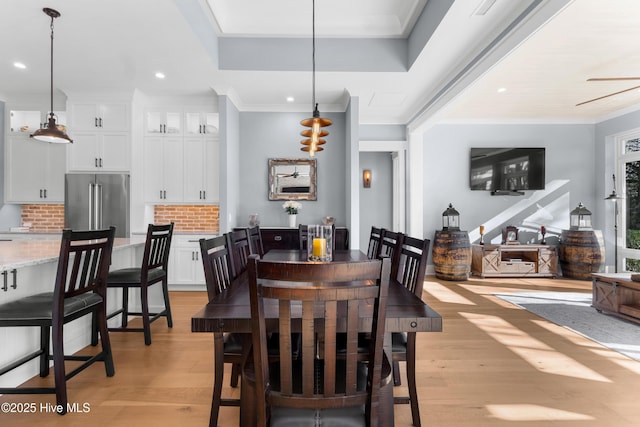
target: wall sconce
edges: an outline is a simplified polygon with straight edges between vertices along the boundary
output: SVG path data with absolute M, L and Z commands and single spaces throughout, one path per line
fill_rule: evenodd
M 372 175 L 371 170 L 363 170 L 363 187 L 366 188 L 370 188 L 371 186 L 371 181 Z

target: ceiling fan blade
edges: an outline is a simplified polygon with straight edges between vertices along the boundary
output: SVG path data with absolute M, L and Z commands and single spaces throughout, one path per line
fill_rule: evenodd
M 636 80 L 640 80 L 640 77 L 609 77 L 611 78 L 606 77 L 604 78 L 590 78 L 586 80 L 589 81 L 621 81 Z
M 580 106 L 589 103 L 603 99 L 616 95 L 630 91 L 640 88 L 640 84 L 639 86 L 635 86 L 628 89 L 623 90 L 606 95 L 592 99 L 576 104 L 576 106 Z

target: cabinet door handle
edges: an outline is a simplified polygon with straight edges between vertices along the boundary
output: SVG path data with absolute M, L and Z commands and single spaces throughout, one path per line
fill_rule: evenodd
M 103 127 L 102 121 L 102 118 L 99 118 L 99 127 L 103 128 L 101 127 Z
M 4 292 L 8 291 L 8 273 L 7 271 L 3 271 L 2 273 L 3 279 L 3 286 L 2 288 Z
M 202 191 L 203 195 L 203 200 L 206 199 L 206 190 L 204 190 Z
M 45 189 L 43 190 L 44 198 L 47 198 L 47 189 Z
M 99 127 L 98 123 L 98 119 L 96 116 L 94 119 L 94 127 Z
M 17 270 L 15 269 L 11 270 L 11 271 L 13 278 L 13 282 L 11 286 L 13 289 L 17 289 Z
M 42 189 L 39 190 L 40 194 L 40 198 L 43 198 L 43 193 Z
M 163 193 L 163 198 L 166 199 L 167 198 L 166 194 L 166 190 L 164 190 Z
M 166 124 L 163 124 L 162 127 L 163 128 L 162 133 L 166 133 Z
M 278 235 L 277 235 L 275 236 L 274 237 L 274 241 L 280 241 L 282 240 L 282 236 Z
M 98 159 L 96 158 L 94 158 L 94 164 L 97 169 L 98 166 Z
M 159 193 L 159 198 L 162 199 L 162 190 L 160 190 Z
M 103 167 L 103 165 L 102 158 L 99 158 L 99 167 Z

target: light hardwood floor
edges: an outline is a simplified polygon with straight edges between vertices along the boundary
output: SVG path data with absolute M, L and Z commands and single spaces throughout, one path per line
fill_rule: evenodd
M 493 293 L 529 290 L 590 291 L 590 282 L 555 279 L 527 279 L 471 280 L 464 282 L 441 281 L 429 276 L 426 281 L 424 299 L 443 316 L 444 331 L 440 333 L 423 333 L 418 336 L 418 389 L 423 426 L 435 427 L 530 426 L 573 427 L 628 427 L 640 425 L 640 364 L 605 348 L 564 328 L 554 325 L 494 297 Z M 153 325 L 153 344 L 145 347 L 141 333 L 111 333 L 117 375 L 106 379 L 102 364 L 96 364 L 70 381 L 68 389 L 70 401 L 78 404 L 88 403 L 90 412 L 61 416 L 52 413 L 18 414 L 0 413 L 0 426 L 207 426 L 212 388 L 213 344 L 211 335 L 190 333 L 190 318 L 207 300 L 204 292 L 173 292 L 171 296 L 175 328 L 168 329 L 163 318 Z M 0 396 L 1 402 L 54 403 L 54 395 Z M 411 426 L 410 405 L 396 405 L 396 427 Z M 222 408 L 220 415 L 220 426 L 237 426 L 238 408 Z M 224 395 L 237 395 L 239 390 L 228 388 L 228 372 L 226 372 Z

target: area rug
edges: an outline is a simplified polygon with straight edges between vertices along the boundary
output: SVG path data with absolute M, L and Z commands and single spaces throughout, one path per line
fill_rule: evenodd
M 568 328 L 606 347 L 619 352 L 633 359 L 640 361 L 640 325 L 625 321 L 599 312 L 591 306 L 592 298 L 591 293 L 539 292 L 521 292 L 510 294 L 495 294 L 500 298 L 561 326 Z

